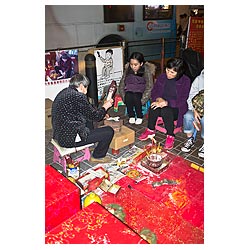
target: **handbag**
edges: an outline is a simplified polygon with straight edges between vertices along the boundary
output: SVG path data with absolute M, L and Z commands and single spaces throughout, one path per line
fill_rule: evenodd
M 195 95 L 192 99 L 192 104 L 195 110 L 197 111 L 201 118 L 204 116 L 204 89 L 200 91 L 199 92 L 199 93 Z

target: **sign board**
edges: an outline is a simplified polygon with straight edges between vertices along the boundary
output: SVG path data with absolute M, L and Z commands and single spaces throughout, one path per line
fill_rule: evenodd
M 114 80 L 116 81 L 117 85 L 119 85 L 121 79 L 123 74 L 123 64 L 124 66 L 123 59 L 123 47 L 120 46 L 118 47 L 98 48 L 94 49 L 94 55 L 96 59 L 97 82 L 98 92 L 98 98 L 100 99 L 102 95 L 103 91 L 105 87 L 110 85 L 111 81 Z
M 204 17 L 190 17 L 189 20 L 189 24 L 188 29 L 186 46 L 187 48 L 191 48 L 195 51 L 200 52 L 203 57 L 204 55 Z

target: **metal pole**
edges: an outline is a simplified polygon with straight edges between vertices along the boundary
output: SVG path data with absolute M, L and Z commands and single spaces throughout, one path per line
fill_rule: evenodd
M 90 85 L 89 85 L 87 94 L 94 102 L 94 104 L 97 108 L 98 106 L 98 95 L 97 80 L 96 63 L 96 59 L 94 55 L 92 54 L 87 54 L 85 57 L 85 69 L 86 75 L 89 79 L 90 81 Z

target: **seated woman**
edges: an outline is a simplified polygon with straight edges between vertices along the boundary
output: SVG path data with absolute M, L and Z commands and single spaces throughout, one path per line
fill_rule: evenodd
M 92 125 L 92 121 L 98 121 L 102 120 L 113 103 L 113 99 L 104 102 L 103 106 L 97 109 L 92 106 L 89 101 L 87 95 L 88 86 L 90 82 L 86 76 L 77 73 L 76 75 L 72 76 L 68 87 L 60 91 L 55 98 L 52 105 L 52 120 L 53 138 L 57 141 L 60 146 L 68 148 L 78 147 L 93 143 L 97 143 L 97 144 L 90 159 L 91 162 L 103 163 L 110 162 L 111 158 L 106 155 L 114 134 L 114 130 L 110 126 L 106 126 L 94 129 Z
M 199 76 L 197 76 L 193 82 L 190 90 L 189 97 L 187 101 L 188 105 L 188 111 L 185 113 L 183 122 L 184 126 L 183 132 L 187 134 L 187 140 L 181 148 L 182 152 L 189 152 L 194 145 L 196 140 L 197 131 L 201 130 L 201 137 L 204 141 L 204 95 L 201 95 L 202 91 L 204 91 L 204 69 L 203 69 Z M 200 100 L 199 104 L 202 108 L 203 106 L 202 113 L 193 103 L 193 99 L 196 95 L 200 94 Z M 204 143 L 201 148 L 198 151 L 198 156 L 204 158 Z M 195 126 L 197 123 L 199 127 L 195 128 Z
M 126 105 L 129 118 L 129 123 L 132 124 L 137 124 L 137 125 L 142 123 L 143 116 L 142 109 L 142 105 L 145 105 L 150 98 L 150 93 L 153 86 L 153 76 L 155 73 L 155 65 L 144 61 L 144 57 L 142 53 L 138 52 L 135 52 L 130 55 L 129 62 L 125 65 L 125 69 L 119 85 L 118 91 Z
M 146 140 L 155 136 L 155 128 L 156 122 L 159 116 L 161 116 L 164 122 L 164 125 L 167 131 L 167 135 L 166 140 L 164 147 L 166 149 L 172 149 L 174 144 L 175 135 L 174 134 L 174 121 L 177 120 L 177 127 L 181 127 L 183 124 L 183 116 L 186 112 L 188 108 L 187 103 L 188 98 L 191 85 L 190 79 L 184 74 L 184 64 L 182 58 L 172 58 L 168 60 L 166 67 L 166 72 L 161 74 L 157 79 L 151 92 L 152 102 L 149 111 L 148 118 L 148 122 L 147 129 L 140 135 L 139 140 Z

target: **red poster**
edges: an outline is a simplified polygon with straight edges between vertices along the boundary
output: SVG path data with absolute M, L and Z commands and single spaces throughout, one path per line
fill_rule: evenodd
M 188 34 L 187 39 L 187 48 L 191 48 L 195 51 L 200 52 L 203 57 L 204 55 L 204 17 L 190 17 L 189 22 Z

